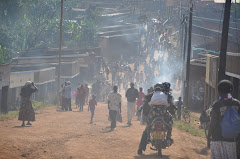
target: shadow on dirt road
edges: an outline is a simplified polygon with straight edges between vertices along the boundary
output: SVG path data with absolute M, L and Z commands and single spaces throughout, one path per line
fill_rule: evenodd
M 202 155 L 207 156 L 209 155 L 209 148 L 207 147 L 202 148 L 201 150 L 195 149 L 195 152 Z
M 163 157 L 158 156 L 155 154 L 149 154 L 151 155 L 146 155 L 134 156 L 134 159 L 154 159 L 158 158 L 165 159 L 169 159 L 169 156 L 165 155 L 161 156 Z

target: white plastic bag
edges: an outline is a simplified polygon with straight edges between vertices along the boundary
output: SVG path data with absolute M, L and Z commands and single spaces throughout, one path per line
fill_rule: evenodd
M 156 92 L 154 92 L 154 93 L 149 104 L 152 105 L 161 105 L 168 106 L 169 105 L 168 101 L 168 97 L 165 93 L 158 91 Z

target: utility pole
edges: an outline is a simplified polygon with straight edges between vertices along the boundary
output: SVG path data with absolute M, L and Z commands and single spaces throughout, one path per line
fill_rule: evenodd
M 182 0 L 180 0 L 180 20 L 182 17 Z
M 193 7 L 192 0 L 190 2 L 190 10 L 189 23 L 188 38 L 188 50 L 187 59 L 186 74 L 186 79 L 185 92 L 184 97 L 185 101 L 184 103 L 187 108 L 188 106 L 188 102 L 189 88 L 189 84 L 190 68 L 190 64 L 191 48 L 191 40 L 192 24 L 192 17 Z
M 226 0 L 224 14 L 223 25 L 222 30 L 221 45 L 219 61 L 218 79 L 218 81 L 225 79 L 226 60 L 226 56 L 228 40 L 229 24 L 230 18 L 231 4 L 231 0 Z
M 183 65 L 182 72 L 182 87 L 181 96 L 184 97 L 185 87 L 185 72 L 184 74 L 185 67 L 185 63 L 186 51 L 187 35 L 187 18 L 184 14 L 183 17 L 182 24 L 180 24 L 185 26 L 183 27 L 182 25 L 182 38 L 184 38 L 180 40 L 184 41 L 182 43 L 183 47 L 182 45 L 183 48 L 182 55 L 182 67 Z
M 179 33 L 180 43 L 180 51 L 183 58 L 183 36 L 184 32 L 183 27 L 183 23 L 182 8 L 182 0 L 180 0 L 180 18 L 179 16 L 180 20 L 180 26 L 181 24 Z
M 183 53 L 183 61 L 185 65 L 185 56 L 186 50 L 187 36 L 187 30 L 188 32 L 187 23 L 187 18 L 188 17 L 184 16 L 184 40 L 183 44 L 184 42 Z
M 60 90 L 60 85 L 61 79 L 60 81 L 61 71 L 61 61 L 62 47 L 62 28 L 63 14 L 63 0 L 61 0 L 61 11 L 60 26 L 60 34 L 59 49 L 59 56 L 58 61 L 59 59 L 58 68 L 58 79 L 57 83 L 58 81 L 57 86 L 57 94 Z
M 183 57 L 185 52 L 183 52 L 184 38 L 184 29 L 183 25 L 185 24 L 184 21 L 184 16 L 182 14 L 182 0 L 180 0 L 180 18 L 179 16 L 180 20 L 180 26 L 181 24 L 179 33 L 180 43 L 180 52 L 181 54 L 183 67 L 182 68 L 182 75 L 181 90 L 181 95 L 183 98 L 184 83 L 184 79 L 183 81 L 184 77 L 184 59 Z

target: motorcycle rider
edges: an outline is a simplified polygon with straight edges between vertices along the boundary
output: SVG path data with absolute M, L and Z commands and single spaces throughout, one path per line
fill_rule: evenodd
M 154 92 L 149 94 L 145 97 L 143 108 L 144 111 L 145 109 L 144 115 L 148 116 L 147 124 L 146 128 L 143 133 L 142 136 L 139 146 L 138 153 L 140 155 L 143 153 L 141 152 L 146 150 L 146 146 L 148 143 L 148 131 L 150 128 L 150 127 L 152 120 L 152 109 L 150 105 L 148 104 L 151 104 L 151 100 L 154 94 L 154 93 L 158 93 L 162 92 L 166 94 L 167 96 L 167 106 L 165 105 L 169 110 L 170 105 L 173 105 L 172 97 L 170 93 L 171 89 L 170 88 L 170 83 L 165 82 L 161 84 L 157 83 L 154 87 Z M 168 123 L 167 130 L 168 128 L 167 137 L 167 142 L 169 146 L 173 143 L 173 141 L 171 137 L 172 127 L 173 122 L 172 119 L 172 115 L 169 113 L 168 109 L 164 115 L 164 120 Z

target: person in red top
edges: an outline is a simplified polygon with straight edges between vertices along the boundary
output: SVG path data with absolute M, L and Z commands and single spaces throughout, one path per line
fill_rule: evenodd
M 136 116 L 138 116 L 139 121 L 140 120 L 140 116 L 141 116 L 140 112 L 138 111 L 140 106 L 144 104 L 143 99 L 145 98 L 145 94 L 143 93 L 143 89 L 144 88 L 140 87 L 139 92 L 139 99 L 138 97 L 136 103 L 137 107 Z
M 89 105 L 88 110 L 88 112 L 90 108 L 91 114 L 91 119 L 90 123 L 93 123 L 94 112 L 95 110 L 95 106 L 97 106 L 96 95 L 92 95 L 92 99 L 89 101 Z
M 85 101 L 86 99 L 85 103 L 87 104 L 88 103 L 89 89 L 88 84 L 85 84 L 85 88 L 84 86 L 85 92 Z

